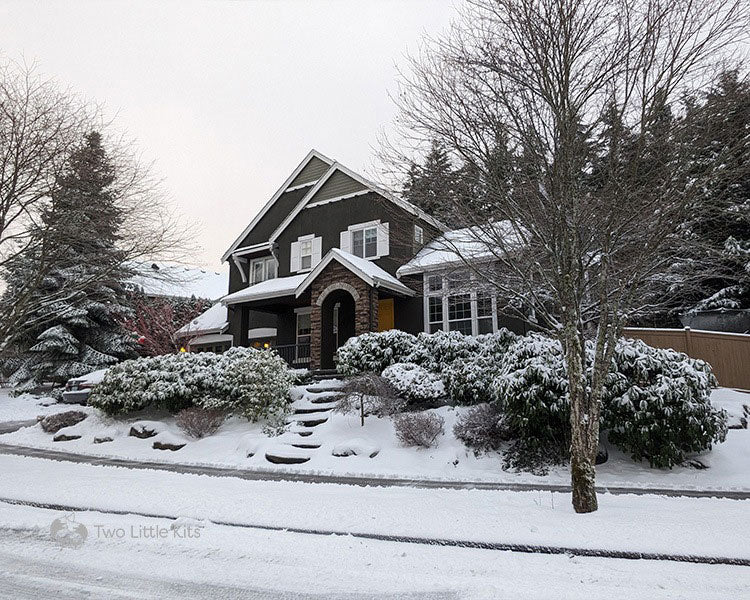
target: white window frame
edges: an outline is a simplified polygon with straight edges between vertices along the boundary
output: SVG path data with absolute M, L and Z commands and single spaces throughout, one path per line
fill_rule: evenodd
M 370 260 L 378 258 L 377 240 L 378 238 L 378 224 L 376 223 L 349 228 L 350 236 L 351 252 L 354 256 L 358 256 L 354 251 L 355 240 L 354 242 L 355 234 L 360 233 L 362 234 L 362 245 L 363 255 L 358 257 Z M 366 238 L 368 230 L 374 232 L 374 242 L 375 250 L 374 254 L 368 256 L 366 252 L 367 247 Z
M 312 270 L 314 259 L 314 234 L 311 234 L 298 238 L 299 248 L 299 271 L 304 272 Z M 310 264 L 307 268 L 303 266 L 303 257 L 307 257 L 308 255 L 310 259 Z M 309 253 L 303 253 L 302 249 L 304 244 L 309 244 Z
M 249 275 L 250 285 L 254 285 L 263 281 L 276 278 L 278 275 L 278 263 L 274 257 L 270 256 L 266 256 L 250 260 Z M 258 264 L 263 264 L 261 278 L 256 281 L 255 276 L 255 266 Z M 268 275 L 272 273 L 272 277 Z
M 295 363 L 303 363 L 310 362 L 310 356 L 300 358 L 299 355 L 300 338 L 299 329 L 299 317 L 302 315 L 311 315 L 311 307 L 302 307 L 300 308 L 294 309 L 295 315 Z M 310 323 L 310 334 L 303 334 L 303 337 L 309 338 L 307 343 L 311 345 L 312 339 L 312 328 Z
M 420 249 L 424 242 L 424 229 L 420 225 L 416 224 L 414 226 L 414 235 L 413 237 L 415 246 Z
M 375 260 L 389 255 L 390 250 L 389 229 L 389 222 L 384 223 L 379 220 L 355 224 L 348 227 L 346 232 L 341 232 L 341 249 L 354 255 L 357 256 L 354 251 L 354 233 L 362 232 L 363 256 L 359 257 L 368 260 Z M 366 255 L 366 235 L 369 230 L 374 230 L 375 236 L 375 254 L 368 256 Z
M 478 317 L 478 310 L 477 293 L 484 291 L 490 295 L 492 308 L 492 332 L 498 332 L 497 297 L 491 290 L 481 290 L 474 273 L 471 273 L 467 285 L 467 289 L 452 294 L 449 285 L 449 274 L 432 272 L 425 272 L 423 276 L 423 295 L 424 331 L 429 334 L 431 323 L 438 323 L 439 321 L 430 322 L 429 303 L 429 298 L 442 298 L 442 324 L 441 331 L 450 332 L 449 311 L 449 297 L 459 295 L 466 294 L 470 295 L 471 312 L 472 336 L 479 335 L 479 319 L 488 317 Z M 441 289 L 431 291 L 429 284 L 430 277 L 440 277 L 442 285 Z

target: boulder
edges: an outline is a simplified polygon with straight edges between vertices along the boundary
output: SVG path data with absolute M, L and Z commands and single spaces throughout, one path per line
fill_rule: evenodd
M 111 442 L 113 441 L 113 438 L 109 436 L 95 436 L 93 440 L 93 443 L 98 444 L 102 443 Z
M 598 465 L 606 463 L 608 459 L 608 452 L 606 448 L 601 445 L 598 449 L 597 454 L 595 460 L 595 464 Z
M 138 437 L 136 438 L 145 439 L 156 436 L 159 428 L 157 423 L 143 422 L 136 422 L 130 427 L 129 436 Z
M 176 451 L 184 447 L 187 443 L 175 443 L 167 441 L 160 441 L 158 440 L 153 442 L 153 446 L 151 446 L 155 449 L 164 450 Z
M 66 411 L 44 417 L 40 422 L 40 424 L 43 430 L 48 433 L 56 433 L 63 428 L 75 425 L 86 419 L 88 415 L 81 411 Z
M 373 458 L 378 455 L 380 449 L 367 441 L 360 438 L 356 438 L 342 443 L 337 444 L 332 450 L 332 455 L 338 457 L 344 457 L 356 455 L 359 456 L 368 456 L 369 458 Z
M 53 441 L 55 442 L 76 440 L 81 438 L 81 435 L 73 434 L 58 433 L 53 437 Z

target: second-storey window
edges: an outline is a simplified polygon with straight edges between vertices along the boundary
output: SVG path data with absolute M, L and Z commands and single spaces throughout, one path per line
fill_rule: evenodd
M 310 269 L 312 265 L 313 253 L 313 243 L 312 239 L 308 240 L 304 240 L 300 242 L 300 270 L 306 270 Z
M 371 258 L 377 256 L 377 226 L 370 227 L 352 231 L 352 254 L 362 258 Z
M 277 278 L 277 265 L 276 260 L 272 257 L 264 257 L 251 260 L 250 263 L 250 284 L 253 285 L 269 279 Z

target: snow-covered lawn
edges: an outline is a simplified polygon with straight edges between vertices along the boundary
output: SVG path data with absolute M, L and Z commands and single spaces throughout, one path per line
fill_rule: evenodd
M 567 483 L 570 477 L 566 467 L 553 468 L 546 477 L 502 470 L 502 457 L 498 454 L 476 457 L 454 438 L 452 431 L 457 415 L 465 409 L 444 407 L 437 411 L 445 420 L 445 432 L 437 447 L 428 450 L 402 447 L 397 440 L 391 420 L 368 417 L 364 427 L 360 427 L 359 416 L 328 412 L 300 415 L 296 418 L 328 418 L 325 423 L 306 429 L 312 434 L 303 438 L 298 432 L 305 429 L 296 424 L 280 437 L 270 438 L 263 434 L 260 427 L 238 418 L 229 419 L 213 436 L 195 441 L 182 433 L 171 416 L 149 413 L 126 419 L 110 419 L 91 408 L 83 407 L 91 416 L 79 424 L 62 430 L 67 434 L 82 435 L 78 440 L 57 442 L 38 425 L 0 436 L 0 443 L 32 446 L 92 455 L 260 470 L 280 470 L 343 475 L 362 475 L 478 481 L 549 483 Z M 692 489 L 750 490 L 750 430 L 730 429 L 726 442 L 698 458 L 708 469 L 698 469 L 686 466 L 667 470 L 650 469 L 645 463 L 637 463 L 610 446 L 610 460 L 597 468 L 597 480 L 600 485 Z M 750 404 L 750 394 L 725 389 L 715 390 L 713 400 L 730 412 L 730 423 L 739 423 L 744 404 Z M 308 390 L 316 386 L 297 387 L 295 407 L 310 410 L 326 406 L 325 400 L 333 400 L 329 393 Z M 127 435 L 133 422 L 145 419 L 154 421 L 159 434 L 151 439 L 141 439 Z M 13 399 L 25 417 L 11 415 L 12 407 L 4 412 L 8 421 L 32 417 L 43 410 L 32 400 Z M 266 459 L 266 453 L 310 459 L 306 462 L 292 465 L 273 464 Z M 155 450 L 152 446 L 155 440 L 187 444 L 178 451 Z M 114 441 L 94 444 L 94 437 L 111 436 Z M 335 456 L 347 450 L 355 451 L 355 455 Z M 291 445 L 301 443 L 319 448 L 302 448 Z M 81 409 L 57 405 L 55 409 Z M 0 411 L 5 400 L 0 396 Z M 318 389 L 332 385 L 324 382 Z
M 600 495 L 600 511 L 586 515 L 574 514 L 569 494 L 555 493 L 375 487 L 247 480 L 68 463 L 28 457 L 0 456 L 0 471 L 4 476 L 0 497 L 26 501 L 88 507 L 94 510 L 115 510 L 148 513 L 190 519 L 280 527 L 316 529 L 343 532 L 388 534 L 461 540 L 711 556 L 750 558 L 750 522 L 747 518 L 749 501 L 708 498 L 674 498 L 644 495 Z
M 76 519 L 89 527 L 91 533 L 82 548 L 61 548 L 49 539 L 49 525 L 59 514 L 36 508 L 0 505 L 0 533 L 4 539 L 0 552 L 0 585 L 7 598 L 177 598 L 232 599 L 236 598 L 293 599 L 363 600 L 404 599 L 454 600 L 459 599 L 496 600 L 526 598 L 557 600 L 577 600 L 584 597 L 660 600 L 691 597 L 703 600 L 741 598 L 748 586 L 747 568 L 742 567 L 534 555 L 364 540 L 343 536 L 316 536 L 207 525 L 198 539 L 106 539 L 96 536 L 93 525 L 128 531 L 145 527 L 170 528 L 172 521 L 131 516 L 114 516 L 93 512 L 78 513 Z
M 0 423 L 15 421 L 33 420 L 39 416 L 43 416 L 67 410 L 71 410 L 71 405 L 56 403 L 53 398 L 36 396 L 29 394 L 23 394 L 17 397 L 12 396 L 9 388 L 0 388 Z

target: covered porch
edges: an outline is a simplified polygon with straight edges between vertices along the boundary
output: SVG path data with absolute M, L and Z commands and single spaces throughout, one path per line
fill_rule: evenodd
M 373 331 L 381 331 L 393 328 L 398 299 L 413 296 L 415 292 L 373 263 L 333 248 L 310 273 L 265 281 L 229 295 L 222 300 L 239 322 L 239 338 L 235 338 L 236 345 L 272 347 L 294 368 L 333 369 L 336 350 L 353 336 Z M 275 324 L 275 336 L 260 341 L 251 337 L 255 324 L 272 319 Z

